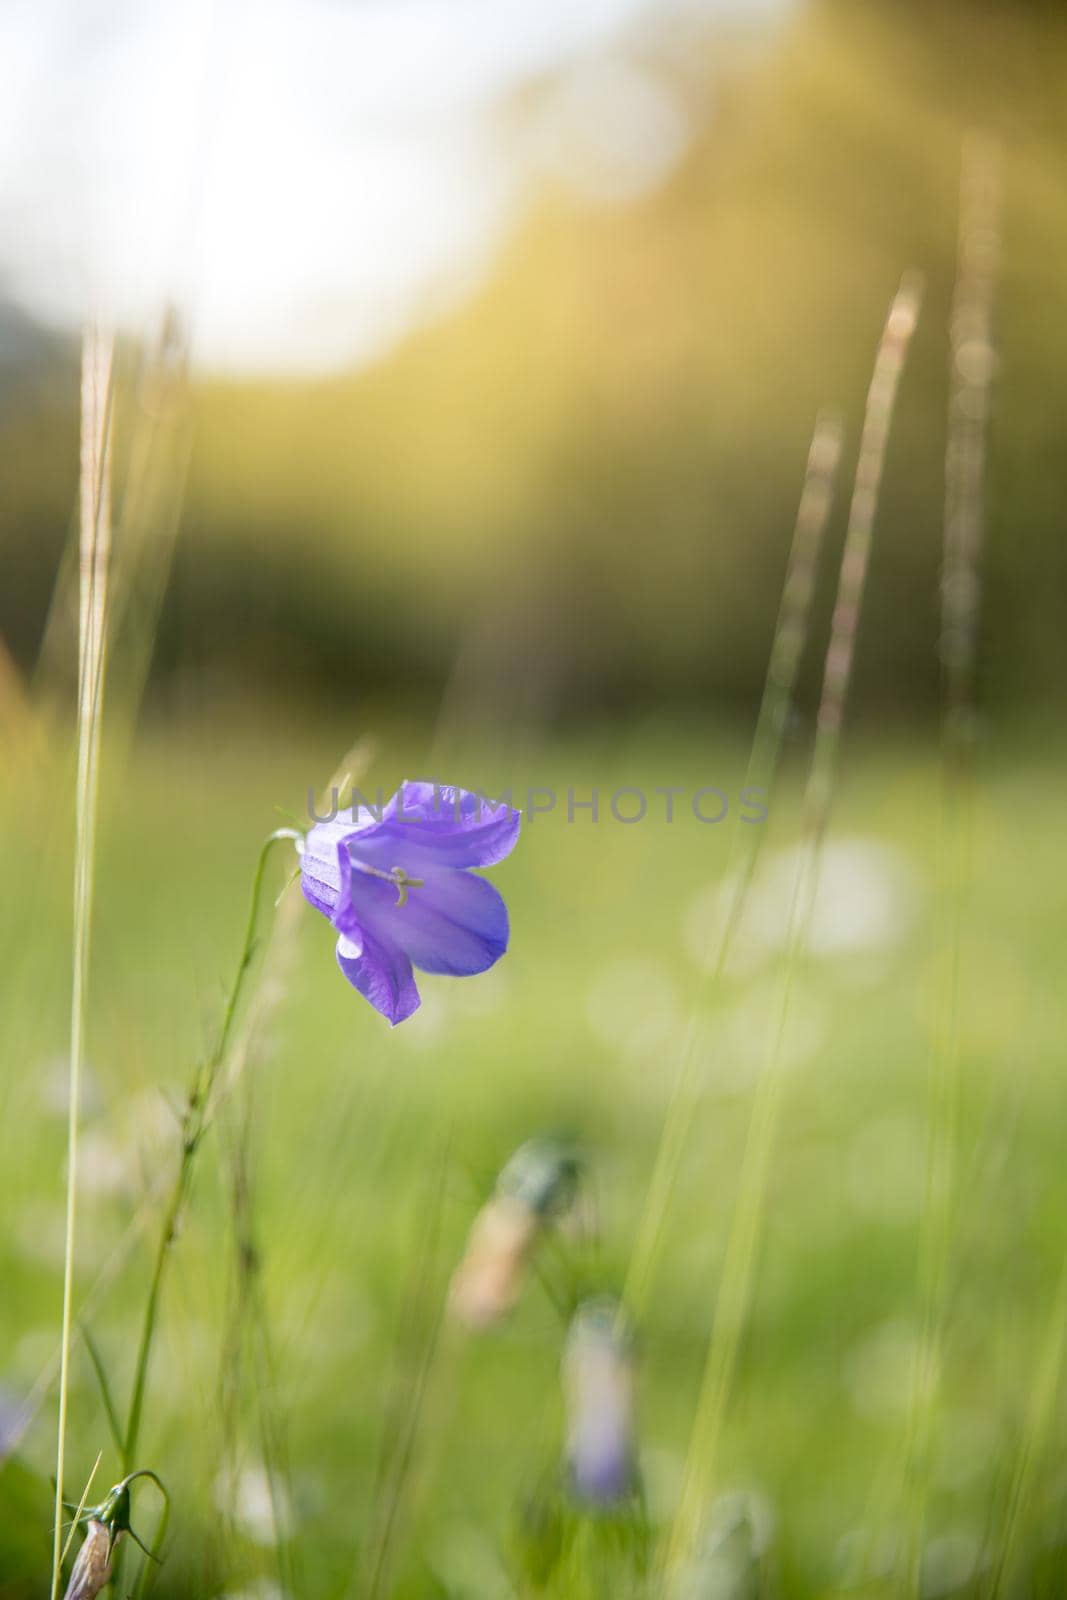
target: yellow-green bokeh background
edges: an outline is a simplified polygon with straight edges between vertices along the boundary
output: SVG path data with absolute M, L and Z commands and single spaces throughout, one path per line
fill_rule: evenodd
M 838 1593 L 858 1538 L 899 1533 L 894 1477 L 907 1426 L 939 936 L 938 604 L 948 353 L 961 144 L 975 128 L 1002 141 L 1004 200 L 979 683 L 982 713 L 960 977 L 960 1085 L 942 1383 L 926 1495 L 927 1593 L 987 1594 L 1054 1317 L 1067 1211 L 1062 1168 L 1063 742 L 1067 329 L 1067 27 L 1057 7 L 811 1 L 757 41 L 650 30 L 635 45 L 692 105 L 696 135 L 664 187 L 632 206 L 599 209 L 547 190 L 507 244 L 483 288 L 367 371 L 315 382 L 193 379 L 190 475 L 143 708 L 129 727 L 131 651 L 117 639 L 104 742 L 77 1283 L 84 1292 L 118 1247 L 124 1253 L 92 1325 L 119 1395 L 127 1391 L 154 1227 L 129 1247 L 131 1223 L 175 1155 L 169 1111 L 218 1021 L 260 839 L 322 783 L 353 738 L 374 740 L 370 788 L 426 773 L 484 789 L 740 786 L 812 424 L 825 403 L 842 409 L 851 469 L 874 346 L 900 273 L 921 268 L 928 294 L 894 426 L 830 844 L 878 844 L 910 891 L 907 925 L 872 950 L 815 959 L 803 976 L 755 1298 L 717 1484 L 759 1486 L 777 1517 L 776 1584 L 788 1596 Z M 472 981 L 427 980 L 424 1013 L 393 1034 L 339 978 L 329 928 L 305 911 L 287 981 L 252 1063 L 254 1200 L 292 1480 L 294 1594 L 366 1593 L 363 1560 L 383 1505 L 376 1465 L 405 1422 L 425 1336 L 475 1211 L 514 1146 L 543 1129 L 571 1129 L 587 1147 L 602 1210 L 604 1286 L 620 1286 L 688 1014 L 707 1012 L 706 1086 L 682 1168 L 641 1354 L 642 1448 L 652 1519 L 666 1519 L 677 1491 L 778 968 L 772 960 L 708 994 L 686 930 L 694 901 L 727 870 L 730 826 L 567 820 L 562 808 L 527 827 L 516 855 L 493 874 L 512 910 L 513 948 L 495 973 Z M 0 427 L 9 472 L 0 509 L 5 666 L 0 1124 L 0 1405 L 18 1407 L 48 1369 L 57 1343 L 65 1129 L 56 1090 L 68 1030 L 73 778 L 70 744 L 71 616 L 59 605 L 43 663 L 37 655 L 77 492 L 74 356 L 60 342 L 33 376 L 12 380 Z M 473 1346 L 448 1345 L 422 1418 L 413 1491 L 394 1553 L 396 1594 L 486 1597 L 516 1593 L 515 1511 L 558 1459 L 560 1326 L 535 1281 L 506 1331 Z M 175 1491 L 174 1539 L 159 1594 L 238 1594 L 275 1573 L 273 1553 L 218 1520 L 217 1382 L 231 1233 L 215 1145 L 207 1146 L 167 1289 L 143 1449 Z M 44 1592 L 55 1393 L 45 1389 L 18 1452 L 0 1471 L 0 1597 Z M 1016 1555 L 1021 1594 L 1060 1593 L 1065 1505 L 1062 1396 L 1045 1403 Z M 834 514 L 811 651 L 765 843 L 769 858 L 794 841 L 845 504 Z M 76 1358 L 70 1474 L 114 1473 L 90 1365 Z M 120 355 L 118 480 L 142 425 L 133 402 L 137 349 Z M 240 1410 L 247 1461 L 262 1456 L 254 1380 Z M 865 1592 L 903 1593 L 891 1556 Z M 616 1593 L 594 1574 L 549 1593 Z

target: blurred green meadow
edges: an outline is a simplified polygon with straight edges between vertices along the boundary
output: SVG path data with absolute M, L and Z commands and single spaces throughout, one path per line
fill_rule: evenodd
M 160 1594 L 268 1593 L 282 1570 L 296 1594 L 369 1593 L 368 1558 L 394 1494 L 380 1464 L 412 1432 L 410 1474 L 399 1497 L 390 1560 L 396 1594 L 531 1594 L 523 1513 L 562 1478 L 559 1367 L 563 1327 L 535 1277 L 511 1322 L 482 1337 L 441 1329 L 418 1406 L 414 1400 L 447 1284 L 474 1214 L 513 1148 L 539 1131 L 570 1131 L 583 1145 L 595 1185 L 600 1234 L 588 1288 L 619 1292 L 689 1011 L 707 1015 L 701 1098 L 668 1220 L 665 1252 L 639 1345 L 640 1460 L 652 1523 L 664 1520 L 677 1493 L 751 1103 L 781 972 L 772 934 L 754 928 L 712 1005 L 697 957 L 713 930 L 707 895 L 727 870 L 730 824 L 702 825 L 685 813 L 628 826 L 563 811 L 530 820 L 515 855 L 493 873 L 512 910 L 513 948 L 495 971 L 461 983 L 425 978 L 423 1011 L 393 1033 L 346 985 L 335 965 L 329 928 L 303 906 L 290 973 L 248 1066 L 254 1213 L 274 1368 L 269 1388 L 249 1350 L 237 1425 L 243 1488 L 236 1527 L 219 1514 L 220 1372 L 233 1228 L 215 1135 L 202 1161 L 165 1296 L 142 1451 L 176 1501 Z M 715 1486 L 759 1492 L 775 1521 L 768 1594 L 836 1592 L 864 1535 L 886 1544 L 900 1529 L 892 1476 L 902 1446 L 917 1333 L 916 1235 L 924 1198 L 926 1075 L 934 1013 L 936 748 L 893 732 L 854 739 L 828 849 L 835 889 L 818 914 L 787 1041 L 788 1082 L 752 1315 Z M 1061 770 L 1040 730 L 1003 730 L 982 774 L 964 938 L 955 1239 L 926 1529 L 928 1593 L 980 1594 L 1004 1526 L 1006 1493 L 1054 1303 L 1067 1215 L 1061 1122 Z M 174 1104 L 210 1034 L 239 941 L 254 853 L 282 807 L 297 813 L 356 728 L 324 722 L 268 724 L 250 707 L 145 736 L 127 765 L 104 783 L 77 1265 L 79 1298 L 95 1290 L 91 1329 L 118 1395 L 128 1391 L 159 1187 L 177 1159 Z M 5 965 L 3 1128 L 5 1404 L 35 1393 L 37 1411 L 0 1477 L 3 1596 L 39 1594 L 47 1555 L 53 1394 L 39 1386 L 57 1352 L 70 846 L 63 773 L 47 758 L 4 797 Z M 624 785 L 740 788 L 745 752 L 739 729 L 696 721 L 603 723 L 532 749 L 480 749 L 475 735 L 434 764 L 473 783 L 609 793 Z M 1065 1456 L 1055 1423 L 1027 1506 L 1024 1557 L 1052 1575 L 1030 1593 L 1060 1592 Z M 91 1366 L 81 1348 L 73 1372 L 70 1473 L 80 1481 L 103 1450 L 99 1487 L 117 1475 Z M 417 721 L 375 723 L 380 743 L 365 792 L 425 769 L 425 739 Z M 768 823 L 759 886 L 796 836 L 802 726 Z M 260 1405 L 284 1443 L 285 1553 L 275 1552 Z M 595 1568 L 548 1593 L 622 1593 Z
M 1067 17 L 1054 5 L 801 0 L 762 16 L 637 7 L 595 46 L 526 72 L 481 133 L 511 156 L 546 139 L 589 68 L 610 68 L 675 114 L 682 142 L 656 183 L 605 200 L 571 171 L 524 168 L 521 204 L 462 293 L 440 286 L 374 358 L 307 373 L 229 370 L 195 359 L 196 295 L 118 337 L 114 387 L 115 540 L 82 1108 L 65 1493 L 99 1499 L 122 1474 L 100 1373 L 123 1417 L 190 1081 L 218 1039 L 262 840 L 307 815 L 344 756 L 365 796 L 423 777 L 512 798 L 525 814 L 518 848 L 490 872 L 512 918 L 507 956 L 477 978 L 420 977 L 421 1010 L 392 1031 L 338 972 L 332 929 L 301 899 L 288 847 L 274 852 L 223 1102 L 198 1151 L 190 1201 L 168 1255 L 136 1463 L 164 1479 L 172 1506 L 158 1570 L 130 1550 L 113 1593 L 240 1600 L 739 1600 L 1058 1597 L 1067 1592 L 1067 1201 L 1063 1082 L 1067 756 L 1063 418 L 1067 415 Z M 43 1595 L 51 1557 L 64 1236 L 75 838 L 79 407 L 77 342 L 0 273 L 0 759 L 0 1600 Z M 1001 188 L 991 350 L 980 340 L 982 574 L 967 614 L 979 645 L 965 721 L 974 767 L 947 806 L 942 632 L 946 454 L 961 342 L 954 313 L 961 171 L 979 135 Z M 819 694 L 872 359 L 891 295 L 909 268 L 923 273 L 926 295 L 894 415 L 819 890 L 797 963 L 787 948 Z M 564 1351 L 574 1303 L 624 1293 L 683 1059 L 697 1087 L 634 1337 L 637 1491 L 621 1509 L 582 1507 L 567 1472 Z M 765 823 L 744 822 L 740 803 L 813 425 L 827 405 L 841 417 L 845 447 L 780 774 Z M 574 1142 L 584 1176 L 573 1211 L 542 1231 L 513 1312 L 478 1334 L 448 1315 L 449 1284 L 502 1169 L 520 1146 L 542 1137 Z M 681 1501 L 703 1373 L 769 1062 L 782 1087 L 737 1363 L 703 1499 L 698 1564 L 665 1580 L 660 1561 Z M 711 975 L 738 857 L 759 832 L 759 861 L 722 981 Z M 132 1525 L 152 1545 L 160 1501 L 140 1482 Z M 691 797 L 712 788 L 728 798 L 720 823 L 694 816 Z

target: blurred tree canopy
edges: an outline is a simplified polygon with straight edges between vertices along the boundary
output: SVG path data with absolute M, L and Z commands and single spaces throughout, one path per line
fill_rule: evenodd
M 858 686 L 863 702 L 921 707 L 937 694 L 936 646 L 950 310 L 962 139 L 979 128 L 1004 142 L 1005 216 L 997 312 L 1000 352 L 989 455 L 989 529 L 983 656 L 992 701 L 1040 700 L 1065 680 L 1067 564 L 1061 509 L 1067 478 L 1061 435 L 1067 400 L 1067 25 L 1058 6 L 810 0 L 756 50 L 667 23 L 632 40 L 629 56 L 671 86 L 695 131 L 684 158 L 658 190 L 629 205 L 593 205 L 548 182 L 481 290 L 369 370 L 318 382 L 199 382 L 194 462 L 157 670 L 202 666 L 275 685 L 294 674 L 347 696 L 366 686 L 437 685 L 454 670 L 496 708 L 759 693 L 813 417 L 829 401 L 844 411 L 852 467 L 875 340 L 903 269 L 926 273 L 927 304 L 900 402 L 882 503 Z M 41 395 L 0 415 L 15 478 L 0 520 L 4 551 L 21 550 L 0 620 L 21 655 L 30 650 L 74 492 L 73 392 L 57 423 L 56 394 Z M 550 85 L 537 85 L 501 118 L 508 138 Z M 832 553 L 843 532 L 847 479 L 834 520 Z

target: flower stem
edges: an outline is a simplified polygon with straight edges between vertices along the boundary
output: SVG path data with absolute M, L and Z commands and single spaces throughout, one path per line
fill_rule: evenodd
M 162 1285 L 171 1246 L 175 1238 L 188 1200 L 196 1154 L 216 1107 L 219 1076 L 229 1048 L 233 1026 L 245 980 L 253 959 L 266 865 L 272 844 L 295 837 L 292 830 L 280 829 L 266 839 L 259 856 L 254 877 L 243 944 L 214 1050 L 206 1061 L 196 1067 L 183 1115 L 181 1154 L 178 1171 L 164 1212 L 140 1337 L 123 1450 L 123 1473 L 132 1471 L 139 1444 L 146 1388 Z

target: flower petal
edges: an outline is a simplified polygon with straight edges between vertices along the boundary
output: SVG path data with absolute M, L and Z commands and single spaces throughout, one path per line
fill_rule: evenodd
M 334 820 L 318 823 L 309 830 L 304 840 L 300 859 L 301 885 L 305 898 L 318 910 L 331 919 L 337 912 L 342 885 L 342 871 L 338 847 L 354 833 L 351 817 L 340 816 Z
M 506 951 L 509 937 L 508 914 L 503 900 L 492 884 L 466 871 L 427 873 L 421 885 L 410 887 L 404 904 L 398 904 L 396 887 L 357 871 L 352 874 L 351 894 L 354 913 L 361 927 L 380 941 L 395 945 L 423 972 L 456 976 L 472 975 L 490 968 Z
M 349 834 L 349 848 L 357 858 L 384 870 L 400 865 L 413 875 L 445 868 L 487 867 L 507 857 L 517 841 L 521 819 L 520 812 L 505 802 L 498 802 L 472 792 L 426 782 L 406 781 L 386 805 L 380 822 L 364 825 Z
M 337 942 L 337 959 L 342 972 L 351 984 L 394 1026 L 407 1018 L 419 1007 L 420 999 L 409 958 L 398 948 L 364 931 L 361 941 L 342 934 Z

